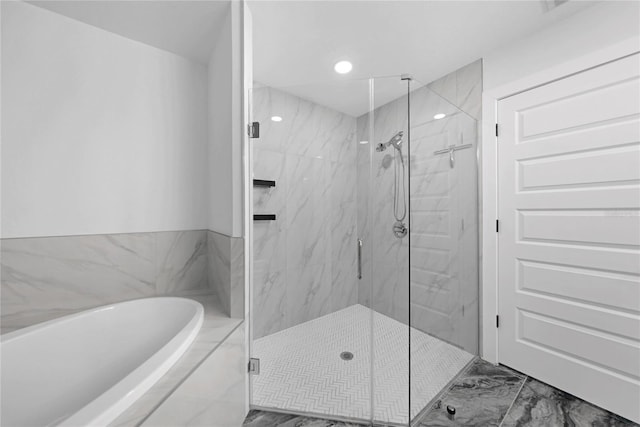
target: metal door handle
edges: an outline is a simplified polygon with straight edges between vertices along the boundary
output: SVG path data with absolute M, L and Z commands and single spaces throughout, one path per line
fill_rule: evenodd
M 358 279 L 362 279 L 362 249 L 363 243 L 361 239 L 358 239 L 358 250 L 357 254 L 358 272 Z

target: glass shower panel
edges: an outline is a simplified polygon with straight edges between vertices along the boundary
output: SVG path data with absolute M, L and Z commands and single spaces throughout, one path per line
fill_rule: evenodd
M 362 236 L 371 258 L 366 260 L 365 265 L 370 264 L 371 278 L 370 282 L 371 298 L 367 303 L 373 310 L 373 368 L 372 377 L 374 422 L 387 425 L 407 425 L 409 401 L 409 241 L 408 237 L 409 221 L 409 186 L 408 179 L 409 165 L 408 90 L 411 82 L 398 76 L 374 79 L 372 112 L 368 119 L 374 121 L 361 126 L 369 128 L 373 135 L 367 148 L 370 154 L 370 199 L 366 218 L 358 219 L 369 225 L 367 233 Z
M 437 394 L 478 354 L 478 205 L 477 154 L 478 140 L 477 121 L 456 106 L 427 87 L 414 82 L 416 88 L 411 93 L 410 211 L 411 224 L 410 235 L 410 269 L 411 379 L 411 407 L 412 419 L 432 403 Z M 448 422 L 443 410 L 428 413 L 443 422 Z
M 276 215 L 274 220 L 254 220 L 253 225 L 253 264 L 251 357 L 260 360 L 260 372 L 251 376 L 251 407 L 331 418 L 365 421 L 371 421 L 371 310 L 364 302 L 371 293 L 366 281 L 359 280 L 358 255 L 367 249 L 358 245 L 359 233 L 365 234 L 366 224 L 359 224 L 359 206 L 364 202 L 360 190 L 370 185 L 357 179 L 368 174 L 359 160 L 361 143 L 357 130 L 359 118 L 369 114 L 369 81 L 339 81 L 324 85 L 277 88 L 256 85 L 251 97 L 252 121 L 260 122 L 260 137 L 251 141 L 253 176 L 254 181 L 253 200 L 254 215 Z M 371 277 L 365 265 L 361 276 Z

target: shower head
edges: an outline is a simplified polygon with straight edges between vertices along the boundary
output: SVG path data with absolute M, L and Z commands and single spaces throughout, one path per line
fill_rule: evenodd
M 376 148 L 376 151 L 380 152 L 385 151 L 388 146 L 392 146 L 397 150 L 400 152 L 400 146 L 402 142 L 403 136 L 403 131 L 400 131 L 397 133 L 388 141 L 387 142 L 378 144 Z

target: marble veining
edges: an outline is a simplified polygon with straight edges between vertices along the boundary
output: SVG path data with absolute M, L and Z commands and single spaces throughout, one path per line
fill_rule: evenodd
M 244 318 L 244 239 L 231 237 L 208 230 L 206 238 L 208 246 L 208 286 L 218 297 L 227 315 L 236 318 Z
M 174 294 L 178 292 L 193 291 L 207 289 L 207 249 L 207 235 L 200 230 L 196 231 L 186 231 L 178 233 L 156 233 L 156 253 L 155 257 L 156 267 L 156 292 L 166 294 Z
M 245 416 L 245 382 L 246 378 L 245 337 L 245 324 L 241 322 L 225 340 L 174 390 L 169 397 L 138 425 L 151 427 L 196 426 L 234 427 L 241 425 Z
M 227 288 L 226 312 L 242 317 L 244 309 L 243 265 L 244 259 L 243 240 L 222 236 L 224 251 L 223 262 L 217 262 L 220 258 L 220 246 L 212 243 L 206 230 L 180 231 L 4 239 L 0 240 L 2 289 L 1 308 L 3 333 L 72 313 L 115 302 L 138 298 L 167 295 L 179 295 L 186 296 L 212 293 L 211 278 L 223 277 L 213 289 Z
M 253 91 L 253 116 L 262 126 L 259 144 L 254 145 L 254 178 L 276 180 L 276 186 L 271 188 L 254 188 L 254 213 L 276 213 L 277 221 L 254 222 L 254 305 L 262 308 L 254 315 L 253 336 L 258 338 L 340 309 L 357 302 L 356 257 L 356 172 L 354 166 L 356 159 L 356 119 L 273 88 L 261 87 Z M 269 119 L 273 114 L 283 118 L 282 122 L 274 122 Z
M 410 175 L 406 177 L 411 207 L 408 219 L 410 229 L 411 248 L 406 238 L 400 241 L 389 231 L 393 222 L 393 186 L 394 180 L 393 151 L 375 152 L 373 143 L 357 147 L 357 212 L 358 234 L 364 241 L 363 262 L 363 278 L 358 285 L 358 302 L 446 341 L 457 345 L 474 354 L 478 352 L 478 209 L 475 149 L 478 145 L 477 122 L 481 105 L 481 61 L 477 61 L 426 86 L 419 87 L 411 92 L 411 146 L 409 156 L 405 145 L 405 161 L 410 164 Z M 374 114 L 374 140 L 383 141 L 399 130 L 407 131 L 406 95 L 375 109 Z M 471 148 L 455 152 L 455 167 L 450 166 L 449 155 L 435 155 L 434 151 L 453 145 L 461 145 L 471 143 Z M 368 140 L 370 114 L 357 118 L 358 140 Z M 448 113 L 445 119 L 433 120 L 436 112 Z
M 243 427 L 271 427 L 275 426 L 290 427 L 355 427 L 369 424 L 362 424 L 307 417 L 296 415 L 283 413 L 279 413 L 257 410 L 251 410 L 244 421 Z M 377 426 L 382 427 L 382 425 L 375 424 Z
M 637 424 L 607 411 L 532 378 L 528 378 L 522 389 L 500 426 L 509 427 L 560 426 L 591 426 L 595 427 L 632 426 L 639 426 Z
M 476 359 L 474 363 L 468 367 L 440 397 L 422 417 L 419 422 L 419 426 L 452 426 L 456 425 L 475 426 L 498 426 L 516 397 L 525 378 L 523 375 L 503 366 L 496 366 L 480 359 Z M 456 411 L 454 418 L 450 418 L 447 412 L 447 406 L 453 406 Z
M 577 427 L 634 426 L 638 425 L 560 390 L 501 365 L 497 366 L 477 358 L 433 403 L 427 411 L 421 416 L 416 425 L 423 426 L 461 426 L 545 427 L 566 426 Z M 453 417 L 447 414 L 447 406 L 453 406 L 456 411 Z

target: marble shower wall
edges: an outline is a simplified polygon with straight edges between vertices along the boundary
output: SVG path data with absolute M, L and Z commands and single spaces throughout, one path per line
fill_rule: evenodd
M 208 230 L 207 234 L 208 258 L 208 281 L 209 287 L 217 296 L 225 313 L 231 317 L 238 318 L 244 318 L 244 239 L 231 237 Z
M 400 240 L 393 236 L 391 229 L 393 222 L 393 185 L 394 181 L 393 150 L 377 153 L 370 144 L 358 148 L 358 232 L 365 242 L 363 257 L 363 280 L 359 283 L 358 301 L 382 313 L 432 335 L 459 346 L 474 354 L 478 352 L 478 208 L 476 156 L 478 141 L 477 121 L 481 110 L 481 64 L 479 60 L 432 83 L 411 91 L 411 154 L 407 156 L 405 144 L 405 161 L 410 163 L 410 219 L 411 248 L 407 238 Z M 374 141 L 386 141 L 398 131 L 407 129 L 407 97 L 403 96 L 374 110 Z M 358 140 L 369 139 L 369 114 L 357 119 Z M 434 151 L 456 145 L 473 144 L 470 148 L 455 152 L 453 168 L 448 154 L 435 155 Z M 433 115 L 440 112 L 448 114 L 444 119 L 434 120 Z
M 254 188 L 254 213 L 277 214 L 277 221 L 254 221 L 254 338 L 258 338 L 357 303 L 356 254 L 356 119 L 273 88 L 261 87 L 253 91 L 253 119 L 261 123 L 261 137 L 253 141 L 254 179 L 276 180 L 276 186 L 271 188 Z M 271 122 L 271 116 L 282 116 L 282 122 Z
M 209 279 L 209 258 L 222 256 L 211 254 L 206 230 L 164 232 L 2 239 L 0 245 L 2 332 L 6 332 L 82 310 L 114 302 L 153 296 L 206 294 L 216 291 Z M 234 252 L 234 260 L 243 257 Z M 213 253 L 221 252 L 212 247 Z

